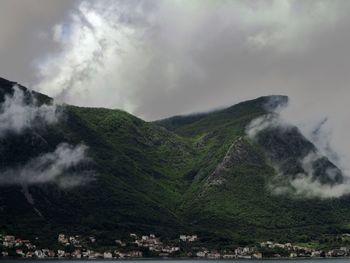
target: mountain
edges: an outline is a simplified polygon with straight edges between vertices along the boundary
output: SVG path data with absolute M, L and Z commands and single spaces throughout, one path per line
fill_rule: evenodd
M 304 137 L 296 127 L 268 126 L 260 131 L 253 137 L 247 135 L 247 127 L 255 120 L 261 118 L 276 119 L 275 109 L 286 104 L 289 98 L 283 96 L 268 96 L 240 103 L 228 108 L 207 113 L 185 116 L 178 116 L 154 122 L 146 122 L 124 111 L 101 108 L 89 108 L 66 105 L 55 106 L 51 98 L 4 79 L 0 79 L 1 117 L 6 113 L 9 102 L 16 92 L 14 84 L 23 92 L 23 103 L 17 106 L 36 114 L 30 125 L 25 121 L 20 130 L 0 132 L 0 163 L 1 167 L 0 184 L 0 230 L 6 231 L 26 237 L 38 237 L 40 242 L 53 243 L 60 232 L 84 235 L 93 235 L 104 244 L 110 244 L 113 240 L 133 232 L 140 233 L 153 233 L 171 239 L 183 233 L 197 233 L 202 241 L 214 246 L 231 242 L 245 244 L 269 239 L 302 242 L 349 231 L 350 205 L 348 196 L 332 198 L 303 197 L 292 192 L 276 194 L 270 185 L 276 183 L 286 187 L 290 181 L 303 175 L 326 185 L 337 185 L 345 181 L 342 173 L 330 160 L 319 154 L 315 146 Z M 86 147 L 86 160 L 78 165 L 72 158 L 78 156 L 79 145 Z M 53 173 L 52 180 L 45 179 L 46 171 L 52 173 L 51 166 L 58 163 L 64 174 Z M 308 171 L 304 160 L 311 155 L 312 172 Z M 46 116 L 53 111 L 58 116 L 55 122 Z M 33 173 L 35 180 L 28 178 L 26 171 Z M 10 118 L 0 118 L 4 123 Z M 13 118 L 19 117 L 16 110 Z M 72 166 L 67 167 L 63 160 Z M 60 162 L 54 160 L 58 155 Z

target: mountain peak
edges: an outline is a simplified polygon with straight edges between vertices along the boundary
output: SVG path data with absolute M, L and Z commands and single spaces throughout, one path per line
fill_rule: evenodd
M 265 129 L 255 140 L 247 137 L 246 128 L 255 119 L 266 115 L 289 102 L 287 96 L 273 95 L 239 103 L 226 109 L 196 115 L 179 117 L 154 123 L 144 121 L 123 112 L 99 108 L 65 107 L 64 117 L 41 125 L 30 125 L 16 132 L 5 132 L 0 140 L 0 155 L 1 173 L 8 176 L 0 178 L 0 232 L 3 225 L 12 233 L 32 237 L 39 237 L 38 242 L 57 242 L 57 234 L 63 231 L 72 235 L 94 236 L 104 244 L 127 233 L 147 234 L 154 233 L 166 238 L 177 236 L 183 233 L 194 233 L 212 243 L 225 239 L 231 242 L 247 244 L 269 239 L 299 241 L 306 237 L 321 236 L 339 232 L 349 224 L 350 206 L 347 199 L 320 201 L 316 199 L 293 199 L 288 195 L 278 196 L 271 191 L 271 185 L 280 189 L 290 186 L 294 179 L 302 179 L 300 173 L 308 174 L 304 162 L 315 149 L 296 129 L 280 130 Z M 342 184 L 341 171 L 325 158 L 311 158 L 310 174 L 311 182 L 321 182 L 323 188 Z M 0 96 L 12 95 L 16 86 L 26 95 L 46 101 L 53 101 L 49 97 L 30 90 L 14 82 L 0 79 Z M 55 166 L 63 167 L 81 160 L 81 143 L 87 146 L 86 161 L 62 171 Z M 278 177 L 274 164 L 279 165 L 281 171 L 290 176 Z M 12 116 L 27 119 L 16 111 Z M 79 180 L 68 180 L 61 181 L 62 176 Z M 58 170 L 54 177 L 48 172 Z M 40 181 L 31 179 L 39 174 Z M 93 180 L 87 175 L 93 170 Z M 328 174 L 334 175 L 334 180 L 329 180 Z M 61 147 L 68 144 L 74 148 Z
M 0 102 L 4 101 L 6 96 L 11 96 L 13 95 L 15 91 L 15 87 L 16 87 L 24 93 L 26 103 L 31 104 L 35 102 L 35 104 L 39 106 L 43 104 L 47 104 L 49 105 L 53 103 L 53 98 L 50 97 L 46 95 L 29 89 L 16 82 L 5 79 L 0 77 Z

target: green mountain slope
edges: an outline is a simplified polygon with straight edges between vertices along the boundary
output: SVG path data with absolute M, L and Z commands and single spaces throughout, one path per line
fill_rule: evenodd
M 52 152 L 63 142 L 73 145 L 85 144 L 88 148 L 87 155 L 91 161 L 75 168 L 74 173 L 93 172 L 93 179 L 87 175 L 83 184 L 70 188 L 63 188 L 53 183 L 0 185 L 0 227 L 22 236 L 39 237 L 42 242 L 53 242 L 60 231 L 75 234 L 95 235 L 105 243 L 132 232 L 143 233 L 152 233 L 171 238 L 183 233 L 198 233 L 203 241 L 218 244 L 230 241 L 242 243 L 268 239 L 289 240 L 317 239 L 324 235 L 347 231 L 349 223 L 350 206 L 348 197 L 336 199 L 301 198 L 290 195 L 275 195 L 269 187 L 277 172 L 270 163 L 283 162 L 286 168 L 300 166 L 299 159 L 306 156 L 293 151 L 296 144 L 301 152 L 315 151 L 314 146 L 303 137 L 296 128 L 290 133 L 276 130 L 262 133 L 255 141 L 246 136 L 246 127 L 255 118 L 269 114 L 271 110 L 288 101 L 286 96 L 269 96 L 238 104 L 223 110 L 191 116 L 180 116 L 155 122 L 146 122 L 123 111 L 100 108 L 84 108 L 65 105 L 56 109 L 61 114 L 58 122 L 28 127 L 20 133 L 12 133 L 0 138 L 0 158 L 1 172 L 22 166 L 34 158 Z M 336 184 L 343 180 L 339 170 L 336 181 L 327 181 L 326 169 L 336 167 L 324 157 L 320 158 L 315 176 L 324 179 L 324 183 Z M 52 103 L 50 97 L 37 93 L 31 93 L 23 87 L 27 104 L 38 106 Z M 13 83 L 0 79 L 0 89 L 4 102 L 4 94 L 13 94 Z
M 338 233 L 347 230 L 343 228 L 348 224 L 347 216 L 349 212 L 348 197 L 322 200 L 316 198 L 308 199 L 285 195 L 277 195 L 272 192 L 270 186 L 275 177 L 276 171 L 271 167 L 272 163 L 280 165 L 286 176 L 294 176 L 300 172 L 301 167 L 300 160 L 310 153 L 316 151 L 315 147 L 301 135 L 295 126 L 281 129 L 277 127 L 263 130 L 255 140 L 248 139 L 245 131 L 248 124 L 255 118 L 269 114 L 269 110 L 286 103 L 287 98 L 282 96 L 272 96 L 244 102 L 223 110 L 206 114 L 171 118 L 156 122 L 185 137 L 194 139 L 201 148 L 206 150 L 206 154 L 197 168 L 193 170 L 193 182 L 186 194 L 183 205 L 184 215 L 191 225 L 210 235 L 215 234 L 220 237 L 229 239 L 233 238 L 250 243 L 257 239 L 276 239 L 299 241 L 307 238 L 316 239 L 326 233 Z M 324 157 L 319 157 L 314 164 L 323 169 L 315 169 L 316 177 L 320 177 L 324 183 L 337 183 L 342 181 L 341 173 L 338 169 L 334 182 L 325 174 L 325 170 L 336 167 Z

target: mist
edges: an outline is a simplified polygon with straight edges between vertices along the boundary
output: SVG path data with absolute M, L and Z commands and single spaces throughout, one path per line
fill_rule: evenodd
M 60 143 L 53 152 L 44 153 L 38 156 L 33 158 L 26 163 L 19 166 L 0 170 L 0 186 L 9 185 L 16 185 L 24 187 L 32 185 L 54 184 L 62 188 L 69 188 L 85 184 L 92 180 L 93 176 L 92 172 L 79 168 L 82 165 L 89 163 L 89 159 L 86 154 L 87 148 L 84 144 L 75 146 L 65 143 Z M 6 140 L 8 135 L 19 135 L 28 130 L 33 130 L 58 123 L 63 113 L 57 108 L 56 104 L 45 104 L 39 105 L 36 98 L 30 93 L 26 93 L 20 88 L 14 85 L 12 94 L 5 95 L 4 100 L 0 107 L 0 139 Z
M 302 164 L 302 166 L 304 173 L 297 174 L 292 177 L 291 175 L 285 174 L 279 170 L 279 166 L 274 164 L 274 168 L 277 174 L 275 178 L 269 182 L 268 188 L 275 194 L 280 195 L 288 195 L 301 198 L 322 198 L 320 199 L 338 198 L 342 196 L 350 194 L 350 180 L 349 175 L 343 173 L 344 178 L 342 182 L 333 184 L 320 182 L 320 180 L 314 178 L 314 172 L 313 165 L 319 158 L 323 158 L 321 154 L 311 153 L 300 160 Z M 330 179 L 334 179 L 334 175 L 338 172 L 330 168 L 325 171 L 325 173 Z M 286 180 L 288 177 L 293 179 Z
M 347 165 L 342 158 L 339 157 L 336 151 L 332 146 L 329 139 L 330 134 L 333 130 L 327 124 L 328 119 L 324 119 L 316 125 L 312 122 L 306 123 L 301 122 L 297 116 L 291 114 L 293 111 L 293 106 L 288 103 L 277 107 L 271 111 L 271 108 L 266 108 L 270 113 L 252 120 L 246 128 L 246 135 L 255 142 L 261 132 L 271 129 L 278 129 L 281 133 L 297 127 L 302 136 L 314 144 L 315 149 L 310 149 L 308 153 L 303 156 L 299 156 L 299 162 L 304 172 L 296 174 L 286 174 L 281 167 L 282 163 L 277 163 L 272 160 L 270 162 L 276 173 L 275 177 L 270 181 L 268 187 L 274 194 L 281 195 L 290 195 L 295 197 L 316 198 L 337 198 L 350 193 L 350 175 L 347 169 L 344 169 Z M 326 157 L 336 166 L 327 168 L 324 173 L 330 182 L 326 183 L 315 177 L 316 172 L 314 167 L 316 162 Z M 341 170 L 343 179 L 337 182 L 336 178 Z M 273 101 L 269 104 L 277 102 Z
M 19 87 L 14 86 L 14 91 L 13 95 L 6 95 L 4 101 L 0 107 L 0 138 L 4 137 L 10 133 L 15 134 L 19 134 L 26 129 L 30 129 L 43 123 L 48 124 L 52 124 L 57 122 L 59 118 L 59 114 L 56 108 L 56 105 L 48 105 L 44 104 L 38 107 L 35 102 L 31 104 L 25 103 L 25 96 L 23 91 Z
M 21 186 L 26 186 L 48 184 L 53 184 L 63 188 L 69 188 L 85 184 L 93 180 L 93 174 L 87 170 L 77 169 L 81 165 L 90 161 L 86 154 L 87 147 L 82 144 L 75 146 L 66 143 L 62 143 L 52 152 L 45 153 L 28 161 L 28 162 L 21 166 L 5 170 L 0 172 L 0 186 L 16 185 Z

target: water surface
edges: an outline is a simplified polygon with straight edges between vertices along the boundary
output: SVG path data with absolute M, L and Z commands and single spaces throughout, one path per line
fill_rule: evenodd
M 59 261 L 59 263 L 72 263 L 72 261 L 77 261 L 80 263 L 96 263 L 117 262 L 119 263 L 125 261 L 128 263 L 138 263 L 147 261 L 147 263 L 200 263 L 220 263 L 227 262 L 231 261 L 235 263 L 294 263 L 292 262 L 301 263 L 350 263 L 350 258 L 333 258 L 311 259 L 279 259 L 263 259 L 259 260 L 249 259 L 230 259 L 220 260 L 198 259 L 189 260 L 185 259 L 181 260 L 167 259 L 144 259 L 132 260 L 126 259 L 118 260 L 114 259 L 108 260 L 101 260 L 97 259 L 93 260 L 83 259 L 78 260 L 76 259 L 69 260 L 63 259 L 21 259 L 23 260 L 15 259 L 1 259 L 0 263 L 23 263 L 23 261 L 37 262 L 44 263 L 52 263 L 52 261 Z

